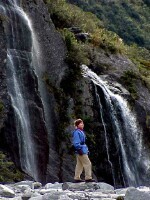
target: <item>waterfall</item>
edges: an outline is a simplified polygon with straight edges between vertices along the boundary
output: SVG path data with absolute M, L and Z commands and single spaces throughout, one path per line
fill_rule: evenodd
M 99 106 L 100 110 L 100 114 L 102 122 L 104 129 L 105 138 L 106 148 L 107 155 L 108 161 L 110 165 L 112 173 L 113 180 L 114 186 L 116 185 L 115 180 L 114 172 L 113 165 L 110 159 L 109 150 L 110 152 L 109 147 L 108 140 L 106 126 L 104 120 L 103 113 L 103 109 L 100 98 L 99 94 L 98 94 L 96 86 L 95 87 L 96 96 Z
M 16 50 L 8 49 L 7 62 L 7 75 L 9 74 L 10 76 L 9 81 L 7 78 L 7 82 L 9 93 L 11 98 L 13 109 L 14 107 L 17 130 L 17 135 L 19 142 L 19 150 L 21 166 L 22 170 L 24 171 L 35 178 L 36 181 L 38 179 L 37 172 L 36 161 L 34 155 L 35 155 L 34 151 L 35 151 L 34 147 L 34 143 L 31 136 L 31 127 L 30 122 L 29 111 L 27 106 L 25 102 L 25 98 L 23 93 L 24 93 L 21 87 L 20 88 L 22 79 L 17 77 L 16 70 L 15 66 L 17 66 L 14 61 L 16 58 L 20 63 L 20 57 L 21 57 L 17 51 Z
M 143 183 L 143 177 L 148 172 L 149 168 L 150 161 L 147 154 L 143 149 L 142 132 L 137 122 L 135 114 L 130 111 L 127 101 L 122 97 L 118 94 L 114 93 L 112 86 L 110 87 L 108 83 L 104 81 L 97 75 L 93 72 L 86 66 L 82 64 L 82 70 L 83 76 L 90 79 L 94 83 L 95 87 L 95 91 L 97 99 L 99 105 L 101 120 L 104 127 L 106 145 L 107 153 L 107 158 L 109 163 L 112 170 L 112 175 L 114 182 L 114 186 L 115 184 L 113 166 L 113 160 L 109 160 L 112 159 L 111 153 L 111 149 L 109 149 L 109 140 L 103 116 L 103 108 L 101 104 L 101 97 L 96 88 L 100 88 L 103 92 L 108 112 L 110 116 L 111 122 L 113 128 L 112 132 L 117 148 L 119 148 L 119 159 L 122 163 L 117 164 L 120 165 L 121 173 L 123 176 L 123 180 L 125 183 L 125 185 L 132 186 L 138 186 Z
M 23 171 L 32 176 L 35 180 L 40 181 L 39 176 L 39 171 L 38 167 L 39 163 L 40 155 L 39 157 L 40 152 L 36 149 L 36 144 L 33 138 L 38 136 L 35 136 L 34 126 L 37 126 L 31 121 L 32 107 L 32 98 L 34 103 L 36 104 L 34 101 L 37 101 L 36 107 L 41 107 L 40 91 L 38 91 L 37 78 L 38 73 L 37 68 L 38 63 L 37 59 L 39 51 L 37 47 L 37 43 L 35 35 L 32 26 L 31 22 L 26 14 L 19 5 L 20 5 L 20 0 L 8 0 L 4 3 L 0 2 L 0 10 L 4 15 L 8 17 L 8 21 L 5 25 L 5 30 L 7 37 L 7 70 L 6 68 L 8 91 L 11 98 L 12 106 L 14 110 L 15 116 L 16 129 L 19 147 L 19 154 L 21 167 Z M 45 124 L 43 107 L 39 109 L 36 114 L 40 116 L 40 119 L 43 118 L 43 122 L 42 125 L 39 124 L 41 130 L 43 127 L 43 132 L 45 133 Z M 41 163 L 42 166 L 47 163 Z M 39 86 L 41 90 L 44 88 Z M 43 171 L 42 173 L 45 173 L 44 168 Z M 31 83 L 31 88 L 29 87 Z M 44 149 L 44 147 L 41 148 Z

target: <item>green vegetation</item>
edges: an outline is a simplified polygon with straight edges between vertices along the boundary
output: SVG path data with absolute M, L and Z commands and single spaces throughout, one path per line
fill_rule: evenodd
M 139 69 L 138 78 L 142 80 L 144 85 L 150 90 L 150 51 L 144 48 L 138 47 L 137 45 L 133 45 L 131 46 L 127 46 L 126 53 L 126 54 L 138 68 Z
M 150 5 L 149 0 L 126 0 L 118 1 L 120 0 L 110 1 L 110 2 L 105 0 L 101 1 L 93 0 L 68 0 L 68 2 L 75 4 L 81 7 L 83 10 L 92 12 L 93 13 L 103 22 L 105 28 L 112 31 L 117 33 L 127 44 L 131 44 L 135 43 L 139 45 L 140 46 L 150 49 L 150 35 L 148 34 L 150 31 Z
M 68 54 L 66 60 L 69 63 L 73 63 L 77 65 L 78 66 L 83 63 L 87 65 L 89 64 L 88 54 L 87 53 L 86 49 L 86 45 L 82 44 L 82 43 L 77 41 L 73 33 L 72 33 L 67 29 L 63 29 L 61 32 L 66 44 L 68 50 Z
M 119 53 L 125 55 L 133 61 L 139 70 L 138 76 L 141 81 L 150 89 L 150 52 L 145 48 L 141 48 L 134 44 L 133 46 L 124 45 L 123 40 L 114 33 L 105 29 L 102 22 L 103 21 L 106 27 L 106 21 L 114 27 L 113 21 L 116 16 L 117 21 L 121 25 L 116 25 L 119 29 L 124 28 L 129 25 L 132 32 L 134 28 L 134 24 L 131 24 L 139 17 L 138 25 L 141 26 L 141 22 L 146 28 L 147 17 L 150 15 L 147 13 L 149 9 L 145 0 L 142 5 L 141 0 L 136 1 L 136 5 L 134 0 L 129 3 L 129 1 L 125 0 L 121 3 L 120 1 L 111 2 L 101 1 L 101 3 L 95 0 L 87 0 L 89 1 L 80 0 L 76 1 L 76 4 L 79 5 L 86 10 L 88 7 L 88 11 L 92 11 L 91 8 L 101 8 L 101 13 L 98 9 L 96 14 L 99 13 L 104 16 L 100 21 L 95 15 L 89 12 L 85 12 L 81 9 L 75 5 L 69 3 L 65 0 L 45 0 L 49 9 L 50 14 L 53 21 L 57 29 L 62 35 L 66 44 L 68 51 L 66 59 L 70 67 L 66 75 L 62 81 L 61 86 L 65 94 L 73 96 L 76 86 L 75 80 L 79 80 L 80 78 L 79 74 L 80 74 L 79 66 L 82 64 L 91 65 L 91 54 L 92 50 L 98 51 L 102 49 L 107 53 L 111 54 L 115 54 Z M 134 99 L 138 98 L 136 90 L 136 81 L 134 77 L 127 71 L 122 78 L 129 91 Z M 89 39 L 84 42 L 77 40 L 74 33 L 72 33 L 70 29 L 71 27 L 75 27 L 79 28 L 82 32 L 86 32 L 90 35 Z M 138 38 L 127 29 L 122 31 L 125 34 L 133 35 L 134 38 Z M 110 15 L 111 24 L 104 14 Z M 146 36 L 145 38 L 145 44 L 150 39 L 146 39 L 149 35 L 145 32 Z M 144 9 L 145 13 L 142 15 L 141 9 Z M 128 40 L 128 44 L 136 41 Z M 147 32 L 149 28 L 149 26 L 147 22 Z M 125 18 L 127 21 L 122 24 Z M 132 23 L 127 23 L 128 19 Z M 128 13 L 128 17 L 124 15 Z M 74 3 L 74 0 L 72 0 L 71 3 Z M 135 31 L 136 35 L 139 33 Z M 68 82 L 70 83 L 68 86 Z
M 0 182 L 3 183 L 8 183 L 17 182 L 23 180 L 23 175 L 20 171 L 15 168 L 14 163 L 10 161 L 6 155 L 2 152 L 0 150 Z
M 131 95 L 133 99 L 137 99 L 138 97 L 137 91 L 136 88 L 136 82 L 138 79 L 137 73 L 136 75 L 135 72 L 131 71 L 126 71 L 122 77 L 120 78 L 123 80 L 124 84 L 127 88 Z
M 78 7 L 74 5 L 67 3 L 66 0 L 47 0 L 47 3 L 51 17 L 55 25 L 59 30 L 60 32 L 64 33 L 64 35 L 66 39 L 66 43 L 68 44 L 68 38 L 70 37 L 71 40 L 75 50 L 75 53 L 74 52 L 72 56 L 69 57 L 73 58 L 74 54 L 79 50 L 79 52 L 83 54 L 81 60 L 84 58 L 87 63 L 88 59 L 87 58 L 85 59 L 85 57 L 87 46 L 87 45 L 92 47 L 90 48 L 97 47 L 102 48 L 113 53 L 117 53 L 117 52 L 121 53 L 123 51 L 124 47 L 122 40 L 114 33 L 103 28 L 102 22 L 93 14 L 89 12 L 84 12 Z M 75 39 L 71 33 L 69 34 L 69 29 L 67 32 L 66 29 L 71 27 L 79 27 L 82 31 L 83 32 L 89 33 L 90 37 L 90 38 L 86 43 L 82 43 L 77 41 L 75 43 Z
M 83 12 L 80 8 L 76 6 L 66 2 L 66 0 L 46 0 L 51 17 L 57 29 L 62 35 L 66 44 L 68 51 L 67 55 L 66 60 L 69 64 L 70 70 L 65 77 L 61 85 L 64 90 L 66 94 L 72 94 L 75 89 L 75 85 L 74 80 L 79 79 L 77 78 L 80 73 L 79 66 L 82 64 L 90 65 L 90 53 L 94 48 L 97 52 L 102 49 L 109 54 L 114 54 L 120 53 L 125 55 L 131 59 L 135 63 L 139 70 L 139 77 L 148 88 L 150 88 L 150 73 L 149 71 L 150 55 L 149 51 L 143 48 L 140 48 L 136 45 L 129 46 L 124 44 L 122 39 L 118 37 L 115 33 L 108 31 L 104 28 L 102 22 L 94 15 L 89 12 Z M 69 27 L 77 27 L 84 32 L 89 33 L 90 37 L 86 42 L 78 41 L 75 36 L 75 34 L 70 31 Z M 108 3 L 96 1 L 98 4 L 94 4 L 95 1 L 86 1 L 87 7 L 90 3 L 90 6 L 96 5 L 108 7 L 112 8 L 111 12 L 107 8 L 107 13 L 113 12 L 113 16 L 120 7 L 117 7 L 116 11 L 114 12 L 114 10 L 119 3 L 119 1 L 115 1 L 115 3 Z M 134 82 L 129 85 L 127 80 L 128 72 L 123 77 L 125 85 L 128 85 L 128 88 L 134 98 L 134 99 L 138 97 L 135 90 L 136 86 L 135 80 L 133 76 L 129 76 L 129 82 Z M 75 1 L 83 7 L 85 1 Z M 141 6 L 140 1 L 136 2 L 136 7 Z M 68 87 L 67 81 L 71 83 Z M 119 20 L 120 23 L 123 20 Z

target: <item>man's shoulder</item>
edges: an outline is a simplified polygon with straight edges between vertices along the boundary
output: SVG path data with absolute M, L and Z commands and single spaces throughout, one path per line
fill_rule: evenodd
M 77 129 L 73 130 L 72 134 L 78 133 L 78 131 L 80 130 Z
M 74 134 L 77 135 L 77 134 L 82 136 L 83 134 L 84 136 L 84 131 L 83 131 L 79 129 L 75 129 L 73 132 L 73 136 Z
M 72 135 L 76 135 L 81 133 L 82 132 L 78 129 L 75 129 L 72 133 Z

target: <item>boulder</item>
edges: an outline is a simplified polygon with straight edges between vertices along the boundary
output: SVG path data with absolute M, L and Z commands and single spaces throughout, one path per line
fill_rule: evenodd
M 97 185 L 100 189 L 107 190 L 114 191 L 114 187 L 112 185 L 102 182 L 98 182 Z
M 78 27 L 71 27 L 67 29 L 69 30 L 69 31 L 75 34 L 81 33 L 83 31 Z
M 32 187 L 32 183 L 33 185 L 34 181 L 20 181 L 22 182 L 18 182 L 13 185 L 16 186 L 20 186 L 18 187 L 26 185 L 30 186 L 31 189 Z
M 32 197 L 31 196 L 30 200 L 43 200 L 43 196 L 41 194 L 40 196 Z
M 62 200 L 72 200 L 72 198 L 68 197 L 68 195 L 67 194 L 53 193 L 51 194 L 46 194 L 44 195 L 42 200 L 59 200 L 57 199 Z
M 14 192 L 18 191 L 16 192 L 24 192 L 24 191 L 32 188 L 28 185 L 19 185 L 16 187 L 15 188 L 16 191 Z
M 33 193 L 34 192 L 30 189 L 26 189 L 28 190 L 25 190 L 23 196 L 22 194 L 22 199 L 25 200 L 26 200 L 30 199 Z
M 58 183 L 52 184 L 53 183 L 48 183 L 45 185 L 45 189 L 62 189 L 62 183 Z
M 150 198 L 150 194 L 145 192 L 140 191 L 134 188 L 131 188 L 127 190 L 124 200 L 149 200 Z
M 135 187 L 127 187 L 129 188 L 124 188 L 116 189 L 115 192 L 116 194 L 124 196 L 122 195 L 126 196 L 125 195 L 127 191 L 127 190 L 131 189 L 135 189 Z
M 84 42 L 90 38 L 90 37 L 89 33 L 79 33 L 75 34 L 76 39 L 81 41 Z
M 32 189 L 37 189 L 42 187 L 42 184 L 39 182 L 34 182 L 32 185 Z
M 7 187 L 3 185 L 0 185 L 0 194 L 2 197 L 13 198 L 15 195 L 14 191 L 11 189 L 10 189 Z
M 92 190 L 102 189 L 105 190 L 112 190 L 110 191 L 114 190 L 114 187 L 108 184 L 104 183 L 97 183 L 93 182 L 89 183 L 84 182 L 78 183 L 65 182 L 64 184 L 63 182 L 62 189 L 64 190 L 68 190 L 66 189 L 74 191 L 79 190 L 77 191 Z

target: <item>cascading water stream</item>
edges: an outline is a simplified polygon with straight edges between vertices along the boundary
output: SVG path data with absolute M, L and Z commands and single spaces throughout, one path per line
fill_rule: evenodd
M 20 81 L 21 81 L 17 76 L 14 61 L 15 57 L 18 61 L 19 63 L 19 56 L 17 51 L 16 50 L 8 49 L 7 56 L 7 75 L 9 74 L 11 80 L 7 80 L 8 86 L 8 90 L 9 90 L 13 108 L 14 108 L 15 113 L 17 129 L 17 134 L 19 142 L 19 147 L 20 161 L 23 172 L 24 171 L 35 178 L 35 179 L 39 178 L 37 177 L 36 160 L 35 162 L 33 143 L 31 136 L 31 128 L 29 118 L 29 113 L 28 108 L 26 105 L 25 100 L 22 89 L 21 89 L 20 85 L 21 85 Z M 34 170 L 34 177 L 33 174 L 33 168 Z
M 106 149 L 108 161 L 110 165 L 112 173 L 113 180 L 114 186 L 116 185 L 115 180 L 114 172 L 113 165 L 110 159 L 109 151 L 109 147 L 107 135 L 106 125 L 105 124 L 103 114 L 103 110 L 100 98 L 98 93 L 97 90 L 96 85 L 95 88 L 96 97 L 100 107 L 100 114 L 102 121 L 102 125 L 103 123 L 105 137 Z
M 142 132 L 138 126 L 134 115 L 130 110 L 128 106 L 126 101 L 119 95 L 118 94 L 114 94 L 110 89 L 109 85 L 105 82 L 98 76 L 84 65 L 82 65 L 83 76 L 88 78 L 94 83 L 95 87 L 100 87 L 104 93 L 105 99 L 110 116 L 113 129 L 114 139 L 115 137 L 116 144 L 119 144 L 119 146 L 122 162 L 123 171 L 123 178 L 125 182 L 126 185 L 133 186 L 139 186 L 142 182 L 142 176 L 149 168 L 149 164 L 150 162 L 146 155 L 142 156 L 144 154 L 142 144 Z M 101 114 L 102 122 L 104 127 L 105 133 L 105 137 L 107 152 L 108 162 L 110 163 L 112 171 L 112 176 L 114 177 L 113 171 L 112 160 L 110 160 L 110 156 L 109 143 L 108 145 L 109 138 L 107 138 L 107 132 L 102 114 L 102 106 L 100 102 L 100 93 L 99 95 L 96 88 L 96 95 L 98 99 Z M 122 121 L 121 123 L 119 119 L 121 117 Z
M 38 170 L 35 145 L 33 138 L 33 132 L 31 126 L 30 112 L 28 108 L 29 97 L 26 85 L 27 79 L 26 81 L 25 73 L 29 73 L 34 80 L 35 75 L 33 67 L 34 62 L 33 61 L 33 52 L 34 47 L 33 42 L 34 42 L 33 33 L 32 27 L 29 19 L 22 9 L 19 6 L 21 1 L 17 0 L 8 0 L 3 3 L 0 3 L 0 10 L 4 15 L 8 17 L 9 23 L 5 26 L 5 30 L 7 34 L 7 67 L 6 71 L 7 73 L 7 77 L 8 91 L 10 95 L 15 115 L 16 130 L 18 139 L 19 149 L 19 154 L 21 167 L 23 171 L 32 176 L 35 180 L 39 180 Z M 19 30 L 21 33 L 20 35 Z

